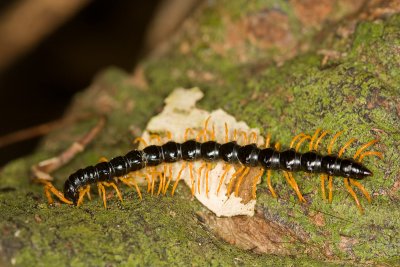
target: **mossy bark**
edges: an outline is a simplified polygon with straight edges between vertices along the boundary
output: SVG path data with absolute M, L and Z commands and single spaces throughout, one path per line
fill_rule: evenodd
M 258 2 L 236 1 L 230 5 L 223 1 L 202 8 L 172 43 L 168 53 L 143 63 L 145 87 L 130 75 L 115 68 L 108 69 L 98 76 L 87 91 L 79 95 L 67 115 L 73 117 L 83 113 L 108 115 L 107 125 L 94 142 L 68 164 L 54 173 L 56 186 L 62 189 L 63 179 L 76 169 L 95 163 L 101 155 L 109 158 L 126 153 L 134 136 L 138 136 L 148 120 L 162 108 L 164 97 L 176 87 L 199 87 L 206 93 L 200 107 L 208 110 L 222 108 L 244 121 L 269 133 L 285 147 L 293 135 L 302 132 L 312 134 L 319 126 L 332 132 L 345 131 L 336 148 L 350 137 L 357 137 L 361 144 L 375 138 L 381 139 L 375 149 L 384 153 L 383 161 L 367 157 L 364 163 L 374 172 L 373 176 L 361 182 L 374 196 L 371 205 L 359 195 L 366 214 L 359 214 L 340 177 L 334 180 L 334 196 L 332 205 L 322 200 L 318 176 L 296 174 L 297 181 L 307 200 L 307 204 L 300 204 L 280 173 L 274 173 L 273 182 L 279 198 L 273 199 L 265 184 L 259 185 L 257 193 L 257 226 L 260 219 L 280 226 L 299 238 L 287 242 L 288 253 L 282 255 L 258 254 L 251 250 L 242 250 L 221 240 L 218 228 L 200 204 L 190 198 L 189 190 L 182 186 L 174 197 L 145 196 L 140 202 L 132 190 L 123 188 L 124 203 L 111 198 L 105 211 L 98 197 L 80 207 L 47 204 L 41 187 L 29 182 L 30 166 L 58 154 L 90 129 L 96 119 L 80 123 L 50 134 L 33 155 L 12 162 L 2 170 L 0 180 L 0 254 L 4 265 L 35 266 L 69 265 L 73 266 L 198 265 L 275 265 L 370 264 L 395 265 L 400 263 L 400 166 L 399 162 L 400 130 L 400 14 L 376 15 L 371 8 L 350 14 L 343 11 L 343 2 L 337 0 L 325 17 L 304 20 L 297 1 Z M 346 155 L 354 154 L 356 147 L 347 150 Z M 261 32 L 264 27 L 271 27 L 271 31 Z

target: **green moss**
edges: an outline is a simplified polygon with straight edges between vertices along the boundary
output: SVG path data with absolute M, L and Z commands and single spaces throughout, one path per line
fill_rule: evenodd
M 257 255 L 248 251 L 243 251 L 220 240 L 197 219 L 196 212 L 203 209 L 199 203 L 191 200 L 188 190 L 182 186 L 175 197 L 150 197 L 146 194 L 140 203 L 132 190 L 124 189 L 124 203 L 111 199 L 105 211 L 98 197 L 78 208 L 65 205 L 47 206 L 40 186 L 29 183 L 29 169 L 31 165 L 58 154 L 90 129 L 96 123 L 94 118 L 52 133 L 33 156 L 15 161 L 3 169 L 0 178 L 0 207 L 1 257 L 20 266 L 55 265 L 89 266 L 118 265 L 124 266 L 141 265 L 180 265 L 257 266 L 274 265 L 317 266 L 333 264 L 379 263 L 396 264 L 398 260 L 400 239 L 399 224 L 400 211 L 398 207 L 399 193 L 391 191 L 400 171 L 399 160 L 400 140 L 398 111 L 400 79 L 398 61 L 400 15 L 395 15 L 383 21 L 360 23 L 353 37 L 347 40 L 337 40 L 342 50 L 347 52 L 336 65 L 320 66 L 321 57 L 312 51 L 277 67 L 271 64 L 273 57 L 265 51 L 256 58 L 257 48 L 249 46 L 249 63 L 242 65 L 230 53 L 226 58 L 212 50 L 208 41 L 193 41 L 192 55 L 181 55 L 176 48 L 163 58 L 143 63 L 149 88 L 144 90 L 137 88 L 129 82 L 130 76 L 115 68 L 108 69 L 97 78 L 92 88 L 78 96 L 70 114 L 86 112 L 98 114 L 106 113 L 109 121 L 101 133 L 86 150 L 54 174 L 56 187 L 61 188 L 66 176 L 78 168 L 95 163 L 101 155 L 110 158 L 130 150 L 131 129 L 143 129 L 147 121 L 161 109 L 164 97 L 175 88 L 198 86 L 206 93 L 199 106 L 208 110 L 221 108 L 270 134 L 286 148 L 292 137 L 299 132 L 312 133 L 319 127 L 335 132 L 346 131 L 338 140 L 335 150 L 352 136 L 357 137 L 360 144 L 377 137 L 381 140 L 375 149 L 384 152 L 385 160 L 366 157 L 365 164 L 374 172 L 373 176 L 361 182 L 374 196 L 371 205 L 358 193 L 366 214 L 360 215 L 340 178 L 334 180 L 334 196 L 332 205 L 321 199 L 319 179 L 316 175 L 296 174 L 297 181 L 308 202 L 305 206 L 299 204 L 294 193 L 286 183 L 281 173 L 273 172 L 273 184 L 280 197 L 277 201 L 271 197 L 265 184 L 258 186 L 257 207 L 265 218 L 306 236 L 306 246 L 317 247 L 320 251 L 294 257 L 282 257 L 271 255 Z M 219 20 L 219 8 L 207 10 L 204 26 L 209 35 L 221 41 L 226 25 Z M 93 102 L 102 94 L 112 104 L 108 109 Z M 311 216 L 318 213 L 323 215 L 325 225 L 318 227 Z M 201 79 L 199 73 L 206 72 L 214 74 L 214 80 Z M 320 146 L 325 153 L 328 137 Z M 352 155 L 357 148 L 347 150 L 346 155 Z M 188 71 L 194 71 L 196 75 L 189 76 Z

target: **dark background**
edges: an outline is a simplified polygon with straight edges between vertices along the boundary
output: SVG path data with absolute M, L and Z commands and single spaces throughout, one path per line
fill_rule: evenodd
M 101 69 L 111 65 L 118 66 L 131 72 L 135 65 L 144 55 L 144 37 L 148 26 L 152 19 L 161 0 L 141 1 L 127 1 L 121 0 L 115 1 L 97 0 L 92 2 L 81 10 L 55 31 L 45 38 L 33 49 L 8 66 L 0 74 L 0 110 L 1 118 L 0 136 L 56 119 L 62 116 L 73 95 L 89 85 L 94 75 Z M 0 166 L 15 158 L 31 152 L 41 138 L 34 138 L 0 148 Z M 12 1 L 0 1 L 0 12 L 6 9 Z

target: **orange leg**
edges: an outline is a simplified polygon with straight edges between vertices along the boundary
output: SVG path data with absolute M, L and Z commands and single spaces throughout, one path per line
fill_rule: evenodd
M 201 130 L 197 135 L 195 139 L 197 139 L 195 140 L 200 142 L 203 138 L 203 142 L 207 141 L 207 132 L 205 130 Z
M 271 135 L 269 133 L 266 135 L 265 142 L 265 148 L 269 148 L 270 146 Z
M 322 173 L 320 177 L 321 183 L 321 191 L 323 200 L 326 200 L 325 183 L 325 179 L 327 178 L 327 175 L 323 174 Z
M 297 184 L 297 183 L 294 178 L 291 172 L 283 171 L 285 177 L 290 186 L 293 188 L 296 193 L 298 197 L 300 202 L 306 202 L 306 201 L 302 195 Z
M 165 185 L 163 190 L 163 194 L 165 195 L 167 191 L 171 181 L 172 177 L 172 165 L 169 165 L 168 168 L 168 180 Z
M 230 165 L 225 165 L 224 168 L 225 169 L 222 175 L 221 176 L 217 190 L 217 197 L 219 193 L 219 192 L 225 178 L 225 177 L 232 166 Z
M 251 143 L 257 143 L 257 138 L 258 140 L 257 136 L 257 133 L 255 132 L 251 132 L 249 136 L 249 139 Z
M 85 195 L 86 194 L 87 194 L 89 199 L 91 199 L 90 192 L 90 185 L 89 185 L 85 186 L 86 187 L 80 189 L 79 191 L 79 195 L 77 203 L 77 206 L 79 206 L 83 203 L 83 199 Z
M 281 147 L 281 145 L 278 141 L 275 145 L 275 149 L 279 151 Z
M 273 188 L 271 181 L 271 170 L 267 170 L 267 179 L 266 179 L 269 190 L 274 198 L 277 198 L 277 194 L 276 194 L 274 189 Z
M 151 188 L 150 186 L 151 195 L 154 195 L 155 186 L 157 178 L 160 180 L 159 188 L 159 190 L 161 186 L 162 188 L 162 173 L 158 171 L 157 171 L 155 167 L 149 167 L 148 173 L 150 174 L 151 178 Z
M 229 140 L 229 132 L 227 123 L 225 121 L 224 125 L 225 131 L 225 142 L 226 144 Z
M 318 149 L 318 147 L 321 141 L 329 132 L 330 131 L 324 131 L 317 140 L 314 146 L 314 150 L 317 151 Z
M 256 199 L 256 194 L 257 184 L 260 179 L 262 176 L 264 172 L 264 169 L 262 168 L 260 168 L 260 172 L 254 177 L 252 185 L 252 198 L 255 199 Z
M 208 129 L 208 125 L 211 118 L 211 116 L 209 116 L 206 120 L 204 124 L 204 129 L 200 132 L 203 132 L 204 133 L 203 138 L 204 136 L 204 141 L 207 141 L 208 135 L 210 136 L 210 140 L 212 140 L 212 137 L 215 136 L 215 130 L 213 125 L 213 131 L 210 133 Z
M 350 179 L 350 184 L 351 184 L 359 188 L 359 189 L 364 195 L 368 201 L 369 202 L 371 203 L 371 197 L 367 190 L 366 190 L 362 184 L 357 181 L 353 179 Z
M 148 146 L 148 143 L 141 137 L 137 137 L 137 139 L 136 137 L 132 143 L 134 144 L 138 143 L 142 143 L 144 146 Z
M 328 154 L 332 154 L 332 151 L 334 143 L 339 136 L 343 133 L 343 131 L 339 131 L 341 132 L 336 133 L 331 140 L 328 147 Z
M 162 192 L 162 188 L 163 189 L 166 182 L 166 178 L 167 168 L 166 164 L 163 164 L 163 171 L 164 172 L 160 173 L 159 178 L 160 176 L 159 188 L 157 194 L 158 195 Z
M 235 187 L 235 196 L 238 197 L 239 195 L 239 190 L 241 185 L 244 178 L 248 173 L 250 170 L 249 166 L 248 168 L 247 166 L 242 173 L 241 175 L 240 175 Z
M 209 174 L 211 170 L 211 164 L 207 163 L 206 174 L 205 173 L 206 183 L 206 195 L 208 199 L 209 196 Z
M 210 140 L 211 140 L 215 141 L 216 137 L 215 132 L 215 126 L 213 123 L 212 128 L 212 130 L 210 136 Z
M 356 203 L 357 207 L 360 211 L 362 213 L 363 213 L 363 209 L 362 206 L 361 206 L 356 194 L 352 188 L 351 187 L 349 183 L 350 178 L 344 178 L 344 180 L 345 186 L 348 191 L 354 199 Z
M 341 157 L 346 149 L 354 142 L 358 139 L 352 138 L 339 150 L 338 156 Z
M 161 143 L 162 145 L 162 140 L 160 135 L 158 134 L 151 134 L 150 137 L 150 141 L 151 143 L 154 138 L 160 146 Z
M 365 144 L 359 148 L 353 157 L 353 159 L 357 159 L 358 156 L 366 149 L 379 141 L 380 140 L 375 139 Z
M 52 193 L 61 201 L 67 204 L 73 205 L 73 202 L 65 198 L 63 193 L 58 190 L 53 186 L 51 182 L 40 179 L 37 181 L 43 184 L 44 184 L 44 188 L 45 194 L 48 200 L 49 204 L 53 204 L 53 200 L 51 194 Z
M 313 145 L 315 140 L 319 134 L 321 130 L 319 127 L 315 132 L 310 141 L 309 146 L 309 151 L 313 150 Z
M 328 176 L 328 188 L 329 192 L 328 195 L 328 199 L 329 203 L 332 203 L 333 195 L 333 176 Z
M 155 181 L 157 176 L 157 172 L 156 172 L 154 167 L 149 167 L 147 170 L 147 174 L 150 178 L 150 189 L 151 190 L 147 191 L 151 193 L 152 196 L 154 193 Z M 156 173 L 156 178 L 155 176 Z
M 175 191 L 181 178 L 181 175 L 183 171 L 186 167 L 186 162 L 184 162 L 183 161 L 182 166 L 179 172 L 178 171 L 178 175 L 176 179 L 176 180 L 172 189 L 171 195 L 174 196 Z
M 290 145 L 290 148 L 294 148 L 293 147 L 297 139 L 302 137 L 306 135 L 303 133 L 301 133 L 292 138 Z
M 138 173 L 142 175 L 142 177 L 146 179 L 147 183 L 147 192 L 150 192 L 151 188 L 151 179 L 149 174 L 147 173 Z
M 191 162 L 190 161 L 188 165 L 189 167 L 189 171 L 191 183 L 191 191 L 193 197 L 195 194 L 195 180 L 193 168 L 193 163 Z
M 134 186 L 137 192 L 140 199 L 141 201 L 142 199 L 142 195 L 139 187 L 138 186 L 137 182 L 135 181 L 134 177 L 129 174 L 128 173 L 127 177 L 123 177 L 119 178 L 120 181 L 126 185 L 131 188 L 133 186 Z
M 106 205 L 106 194 L 105 189 L 101 182 L 99 182 L 97 183 L 99 195 L 101 196 L 104 204 L 104 208 L 108 207 Z
M 365 156 L 369 156 L 373 155 L 379 157 L 381 159 L 383 159 L 383 153 L 375 151 L 367 151 L 369 152 L 365 152 L 361 154 L 358 161 L 361 162 Z
M 295 149 L 297 153 L 297 150 L 298 152 L 302 144 L 305 140 L 310 139 L 311 141 L 311 137 L 309 135 L 305 135 L 305 136 L 301 138 L 297 145 Z
M 243 144 L 247 145 L 248 143 L 248 137 L 246 132 L 242 131 L 240 131 L 241 136 L 242 134 Z
M 201 194 L 201 173 L 204 168 L 206 165 L 206 163 L 203 163 L 199 168 L 197 174 L 197 179 L 198 177 L 197 181 L 198 193 Z
M 167 138 L 168 140 L 172 140 L 172 135 L 171 131 L 167 130 L 166 133 Z
M 245 166 L 241 166 L 232 176 L 228 185 L 227 194 L 228 198 L 229 197 L 232 191 L 233 185 L 236 178 L 236 176 L 237 176 L 244 170 Z
M 237 141 L 237 129 L 234 129 L 233 136 L 233 141 Z
M 106 197 L 105 186 L 109 187 L 113 187 L 116 192 L 118 197 L 121 202 L 123 202 L 121 193 L 118 188 L 114 182 L 106 182 L 102 181 L 104 182 L 99 182 L 97 183 L 100 195 L 101 195 L 103 200 L 104 206 L 106 209 Z M 100 192 L 101 190 L 101 194 Z
M 188 127 L 185 131 L 184 136 L 184 141 L 187 141 L 188 139 L 189 134 L 192 135 L 193 133 L 193 129 L 189 128 Z

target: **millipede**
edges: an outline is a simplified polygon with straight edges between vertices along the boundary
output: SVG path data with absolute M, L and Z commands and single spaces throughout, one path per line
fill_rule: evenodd
M 272 196 L 278 197 L 272 185 L 271 178 L 271 171 L 282 171 L 287 182 L 295 192 L 300 202 L 306 202 L 294 177 L 294 172 L 302 172 L 316 174 L 320 174 L 321 191 L 323 199 L 327 199 L 325 184 L 328 183 L 328 201 L 332 202 L 333 177 L 342 177 L 345 187 L 354 200 L 358 208 L 362 212 L 362 207 L 353 187 L 357 187 L 370 203 L 372 197 L 359 181 L 373 174 L 362 162 L 365 157 L 372 156 L 383 158 L 383 153 L 376 151 L 366 151 L 370 147 L 379 141 L 374 139 L 360 146 L 352 157 L 343 157 L 345 150 L 357 140 L 352 138 L 344 144 L 336 154 L 332 151 L 335 142 L 344 131 L 341 131 L 333 135 L 327 147 L 327 153 L 322 153 L 319 147 L 322 139 L 330 133 L 319 128 L 311 135 L 301 133 L 295 136 L 287 149 L 283 150 L 278 142 L 271 146 L 270 135 L 265 138 L 265 145 L 257 146 L 257 135 L 253 133 L 249 135 L 243 133 L 244 144 L 238 144 L 236 129 L 233 138 L 229 141 L 228 127 L 225 122 L 225 142 L 221 143 L 216 141 L 214 128 L 208 130 L 208 118 L 205 123 L 204 127 L 195 138 L 187 138 L 192 129 L 186 129 L 184 142 L 176 142 L 170 139 L 172 134 L 168 133 L 170 141 L 157 145 L 147 145 L 146 141 L 141 138 L 136 138 L 145 144 L 144 149 L 135 149 L 122 156 L 115 157 L 108 162 L 105 158 L 98 164 L 78 170 L 69 176 L 65 182 L 63 192 L 56 189 L 51 182 L 44 180 L 39 181 L 44 184 L 45 194 L 49 203 L 53 203 L 52 193 L 62 202 L 72 205 L 81 205 L 86 194 L 90 200 L 90 185 L 97 184 L 99 193 L 106 208 L 106 194 L 105 187 L 112 187 L 116 192 L 118 197 L 122 202 L 122 196 L 116 183 L 120 182 L 130 187 L 134 186 L 141 200 L 141 191 L 135 178 L 135 173 L 144 169 L 149 169 L 157 173 L 156 177 L 143 176 L 147 181 L 147 191 L 153 194 L 155 189 L 155 181 L 157 177 L 159 184 L 157 194 L 166 194 L 168 187 L 173 186 L 171 192 L 173 196 L 184 169 L 189 166 L 192 182 L 192 195 L 195 189 L 193 162 L 198 161 L 204 162 L 197 172 L 205 171 L 206 194 L 209 193 L 208 183 L 211 164 L 218 161 L 225 162 L 225 170 L 219 179 L 218 193 L 229 169 L 233 167 L 235 171 L 229 181 L 226 193 L 228 197 L 232 194 L 237 195 L 242 185 L 242 181 L 252 167 L 261 169 L 252 181 L 251 198 L 256 199 L 256 185 L 266 172 L 266 184 Z M 169 163 L 183 162 L 172 186 L 172 174 L 171 169 L 164 167 Z M 308 140 L 308 151 L 301 153 L 300 148 Z M 163 165 L 163 170 L 156 172 L 153 168 Z M 160 143 L 162 138 L 157 137 Z

